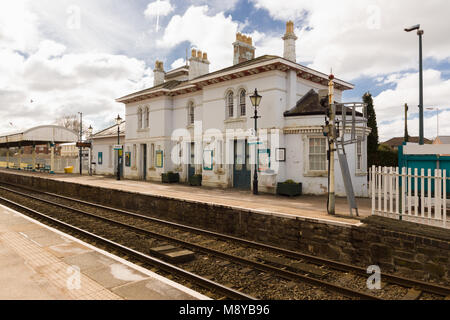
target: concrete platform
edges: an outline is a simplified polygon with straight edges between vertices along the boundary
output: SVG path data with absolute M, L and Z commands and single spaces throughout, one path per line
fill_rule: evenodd
M 35 175 L 43 178 L 100 187 L 140 193 L 144 194 L 196 202 L 208 203 L 268 214 L 281 215 L 290 215 L 310 219 L 356 225 L 360 224 L 360 219 L 367 217 L 371 215 L 371 201 L 367 198 L 357 198 L 360 218 L 352 217 L 351 218 L 346 198 L 336 198 L 336 216 L 331 216 L 327 214 L 326 208 L 327 198 L 324 196 L 303 196 L 292 198 L 267 194 L 263 194 L 255 196 L 249 191 L 240 191 L 232 189 L 217 189 L 202 187 L 193 187 L 181 184 L 165 184 L 153 182 L 128 180 L 117 181 L 114 177 L 100 176 L 86 176 L 57 174 L 53 175 L 12 170 L 0 169 L 0 171 L 4 171 L 10 173 L 24 175 Z
M 0 300 L 195 300 L 208 298 L 194 291 L 131 263 L 38 222 L 15 211 L 0 205 Z

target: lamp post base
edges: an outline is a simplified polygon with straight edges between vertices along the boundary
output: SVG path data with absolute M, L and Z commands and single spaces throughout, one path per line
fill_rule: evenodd
M 256 179 L 254 180 L 253 181 L 253 193 L 254 195 L 258 195 L 258 180 Z

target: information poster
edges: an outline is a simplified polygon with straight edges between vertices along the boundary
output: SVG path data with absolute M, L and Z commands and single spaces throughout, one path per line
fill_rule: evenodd
M 125 163 L 126 167 L 131 167 L 131 152 L 126 152 L 125 155 Z
M 213 169 L 213 151 L 211 150 L 204 150 L 203 157 L 203 161 L 204 165 L 203 169 L 208 171 L 212 171 Z
M 98 155 L 98 164 L 101 165 L 103 164 L 103 152 L 99 152 Z
M 163 151 L 156 151 L 156 167 L 159 168 L 163 168 Z
M 263 172 L 269 170 L 270 170 L 270 149 L 259 149 L 258 152 L 258 171 Z

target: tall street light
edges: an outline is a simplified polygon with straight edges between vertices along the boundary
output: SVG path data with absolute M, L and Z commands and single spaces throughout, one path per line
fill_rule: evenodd
M 119 114 L 118 117 L 115 119 L 118 129 L 117 129 L 118 145 L 120 145 L 120 124 L 122 123 L 122 119 Z M 118 148 L 117 153 L 118 154 L 117 161 L 117 180 L 121 180 L 120 165 L 121 164 L 120 157 L 120 151 Z
M 257 128 L 257 119 L 262 117 L 258 116 L 258 108 L 260 104 L 262 97 L 258 93 L 256 88 L 254 93 L 251 97 L 250 95 L 251 102 L 254 108 L 254 117 L 252 117 L 254 120 L 254 125 L 256 139 L 258 137 Z M 253 186 L 253 193 L 254 195 L 258 195 L 258 163 L 257 159 L 258 155 L 257 153 L 258 147 L 258 141 L 256 141 L 255 148 L 255 159 L 256 157 L 254 173 Z
M 81 176 L 82 174 L 82 165 L 83 159 L 82 148 L 80 144 L 79 151 L 79 170 Z M 78 112 L 80 116 L 80 123 L 79 138 L 79 142 L 81 143 L 83 139 L 82 138 L 83 133 L 82 126 L 82 112 Z
M 89 174 L 92 175 L 92 141 L 93 143 L 92 139 L 93 129 L 91 125 L 90 125 L 87 131 L 88 133 L 90 145 L 89 160 Z
M 437 117 L 437 136 L 436 138 L 440 137 L 439 136 L 439 107 L 430 107 L 425 109 L 432 111 L 437 111 L 436 115 Z
M 406 32 L 410 32 L 416 30 L 417 30 L 417 34 L 419 37 L 419 145 L 424 145 L 424 126 L 423 103 L 423 76 L 422 41 L 422 37 L 424 33 L 424 31 L 420 29 L 420 24 L 405 29 Z

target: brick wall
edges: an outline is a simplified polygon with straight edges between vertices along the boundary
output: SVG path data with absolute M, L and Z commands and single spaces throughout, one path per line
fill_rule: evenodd
M 379 265 L 384 272 L 398 272 L 403 275 L 420 279 L 439 279 L 450 282 L 450 236 L 448 230 L 440 229 L 376 217 L 370 217 L 360 226 L 324 223 L 315 220 L 268 215 L 216 205 L 207 204 L 122 191 L 64 182 L 33 176 L 29 176 L 0 172 L 0 180 L 51 192 L 75 197 L 110 206 L 136 211 L 172 221 L 282 247 L 361 266 Z

